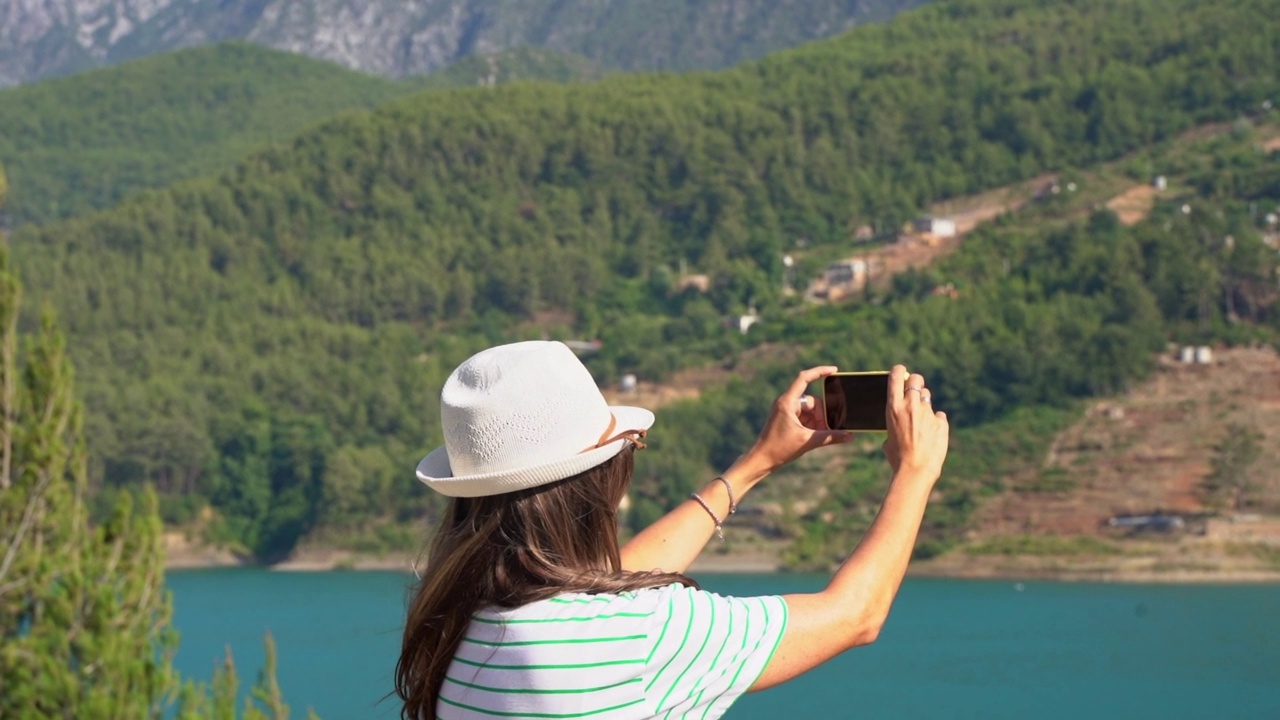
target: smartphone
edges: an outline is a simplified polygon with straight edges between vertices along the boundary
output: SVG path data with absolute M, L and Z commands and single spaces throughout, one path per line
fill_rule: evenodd
M 831 429 L 871 431 L 887 431 L 886 412 L 888 393 L 888 371 L 837 373 L 824 378 L 823 390 L 827 425 Z

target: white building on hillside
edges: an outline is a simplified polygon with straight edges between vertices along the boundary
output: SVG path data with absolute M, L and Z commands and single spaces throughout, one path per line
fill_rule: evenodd
M 955 221 L 951 219 L 928 216 L 915 220 L 915 228 L 917 232 L 931 234 L 938 237 L 951 237 L 955 236 L 957 231 Z

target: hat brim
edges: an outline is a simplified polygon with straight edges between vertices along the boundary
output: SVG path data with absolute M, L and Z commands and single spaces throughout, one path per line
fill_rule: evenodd
M 630 441 L 625 437 L 593 450 L 541 465 L 467 476 L 453 475 L 446 447 L 440 447 L 430 453 L 419 462 L 416 473 L 418 479 L 441 494 L 452 497 L 479 497 L 495 495 L 536 487 L 577 475 L 610 459 L 623 450 Z M 610 410 L 616 420 L 617 432 L 629 430 L 647 430 L 654 424 L 655 416 L 650 410 L 629 406 L 610 406 Z

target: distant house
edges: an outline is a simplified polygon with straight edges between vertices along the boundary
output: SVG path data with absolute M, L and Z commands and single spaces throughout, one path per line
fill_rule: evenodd
M 1163 191 L 1167 189 L 1167 180 L 1166 176 L 1161 175 L 1154 178 L 1153 184 L 1154 188 L 1158 191 Z
M 682 292 L 692 287 L 702 293 L 706 293 L 710 290 L 711 280 L 709 275 L 703 274 L 693 274 L 680 277 L 676 284 L 677 291 Z
M 862 260 L 842 260 L 829 265 L 824 272 L 824 279 L 829 287 L 834 287 L 852 284 L 859 281 L 866 272 L 867 268 L 866 262 Z
M 959 298 L 959 292 L 953 283 L 947 283 L 944 285 L 939 285 L 934 288 L 931 293 L 934 296 L 943 296 L 948 298 L 954 300 Z
M 854 232 L 854 239 L 858 241 L 866 241 L 874 239 L 874 230 L 871 225 L 864 224 L 857 227 Z
M 954 220 L 946 218 L 939 218 L 930 216 L 926 216 L 916 220 L 914 224 L 916 232 L 931 234 L 938 237 L 952 237 L 956 235 L 956 224 Z

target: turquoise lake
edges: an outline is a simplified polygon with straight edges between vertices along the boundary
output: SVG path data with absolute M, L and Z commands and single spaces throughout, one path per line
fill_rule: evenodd
M 772 718 L 1280 718 L 1280 586 L 1175 586 L 913 579 L 906 582 L 877 644 L 852 651 L 789 684 L 739 700 L 727 717 L 745 720 Z M 251 683 L 262 661 L 262 633 L 269 628 L 277 640 L 280 661 L 279 680 L 297 719 L 311 706 L 326 720 L 398 717 L 394 699 L 377 702 L 389 689 L 399 647 L 405 588 L 411 578 L 399 574 L 367 572 L 281 573 L 253 569 L 170 572 L 176 624 L 183 638 L 177 664 L 185 676 L 209 679 L 216 660 L 231 646 L 244 684 Z M 803 575 L 703 575 L 698 578 L 709 591 L 739 595 L 805 592 L 821 587 L 826 577 Z

